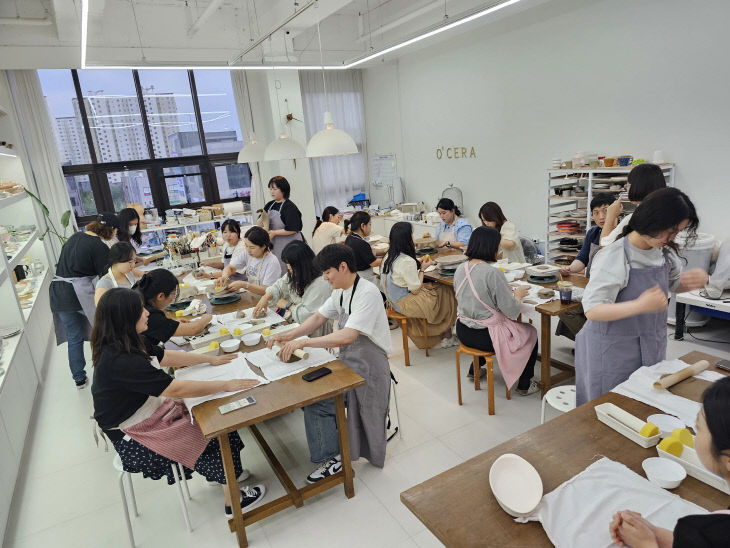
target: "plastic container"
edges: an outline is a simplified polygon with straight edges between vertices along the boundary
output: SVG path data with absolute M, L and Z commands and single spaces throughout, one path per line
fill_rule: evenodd
M 687 262 L 682 269 L 687 270 L 694 268 L 700 268 L 708 272 L 715 243 L 715 237 L 711 234 L 698 232 L 696 240 L 689 246 L 687 246 L 686 239 L 686 235 L 683 231 L 675 239 L 675 243 L 679 246 L 680 254 L 685 258 Z M 705 325 L 710 319 L 706 316 L 701 314 L 695 310 L 691 310 L 688 305 L 685 314 L 685 323 L 687 327 L 700 327 Z M 671 325 L 676 325 L 676 295 L 672 293 L 668 313 L 668 318 L 667 323 Z

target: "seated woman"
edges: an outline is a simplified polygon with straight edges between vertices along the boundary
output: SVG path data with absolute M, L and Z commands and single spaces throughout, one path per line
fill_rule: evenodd
M 730 532 L 730 510 L 720 510 L 706 514 L 684 516 L 678 520 L 673 531 L 657 527 L 645 519 L 637 512 L 626 510 L 616 513 L 609 526 L 610 533 L 615 543 L 621 546 L 639 547 L 712 548 L 720 548 L 728 545 L 728 532 Z M 730 483 L 730 378 L 726 377 L 717 381 L 705 390 L 702 399 L 702 408 L 698 416 L 696 425 L 695 450 L 700 461 L 707 469 L 723 478 L 726 482 Z
M 345 241 L 345 245 L 351 248 L 355 257 L 357 271 L 360 276 L 372 282 L 377 283 L 372 267 L 381 266 L 382 258 L 375 258 L 378 253 L 384 254 L 386 252 L 382 251 L 374 253 L 370 244 L 365 240 L 371 233 L 371 216 L 365 211 L 358 211 L 354 213 L 349 221 L 349 226 L 350 232 Z
M 238 264 L 242 261 L 245 263 L 246 250 L 244 241 L 241 237 L 241 230 L 239 222 L 234 219 L 227 219 L 221 226 L 221 232 L 225 245 L 223 249 L 222 260 L 216 260 L 202 261 L 201 264 L 215 268 L 222 269 L 222 272 L 217 272 L 208 276 L 212 278 L 230 278 L 234 280 L 244 280 L 246 276 L 236 273 L 235 267 L 231 266 L 231 263 Z
M 494 202 L 487 202 L 480 208 L 479 215 L 483 225 L 494 228 L 501 233 L 500 249 L 502 258 L 508 259 L 509 262 L 515 262 L 522 263 L 526 262 L 521 242 L 519 231 L 514 223 L 506 219 L 499 205 Z
M 425 348 L 427 341 L 429 346 L 435 346 L 441 339 L 441 346 L 445 348 L 457 344 L 455 338 L 451 336 L 451 329 L 456 318 L 456 303 L 452 289 L 442 284 L 423 284 L 423 270 L 432 264 L 431 260 L 420 262 L 416 259 L 412 225 L 407 222 L 396 222 L 390 232 L 390 247 L 383 261 L 380 283 L 381 287 L 394 310 L 408 316 L 408 336 L 418 348 Z M 422 321 L 413 321 L 422 318 L 426 320 L 426 333 Z
M 155 269 L 145 274 L 132 288 L 141 294 L 146 308 L 149 313 L 148 327 L 143 334 L 154 346 L 166 342 L 173 336 L 191 336 L 199 333 L 211 322 L 212 314 L 204 314 L 195 320 L 174 320 L 167 317 L 164 312 L 166 307 L 176 300 L 179 288 L 178 279 L 167 269 Z
M 94 298 L 95 305 L 97 304 L 102 295 L 108 290 L 117 287 L 132 288 L 138 278 L 144 274 L 142 271 L 135 269 L 136 254 L 134 249 L 131 244 L 124 242 L 118 242 L 111 247 L 109 253 L 109 262 L 107 272 L 97 281 Z
M 465 219 L 460 218 L 461 212 L 451 199 L 447 198 L 443 198 L 439 200 L 436 208 L 440 216 L 441 220 L 435 236 L 438 240 L 438 247 L 443 247 L 459 249 L 466 249 L 473 229 Z
M 180 367 L 210 361 L 210 357 L 164 350 L 157 346 L 145 345 L 140 334 L 147 329 L 148 312 L 136 292 L 124 288 L 115 288 L 105 292 L 98 304 L 91 338 L 92 358 L 94 368 L 92 390 L 95 419 L 120 456 L 124 470 L 157 480 L 167 475 L 168 485 L 176 481 L 171 465 L 176 462 L 181 464 L 183 473 L 190 479 L 193 470 L 204 476 L 208 481 L 222 484 L 226 483 L 218 440 L 206 440 L 180 399 L 248 389 L 259 383 L 251 380 L 203 381 L 175 380 L 161 370 L 160 366 Z M 263 485 L 241 488 L 241 505 L 247 507 L 262 499 L 265 489 Z M 236 431 L 229 435 L 236 476 L 243 474 L 240 454 L 243 444 Z M 232 517 L 228 492 L 224 487 L 226 517 Z M 217 358 L 217 365 L 231 361 L 235 354 Z
M 270 303 L 277 303 L 284 300 L 282 308 L 288 309 L 290 320 L 301 324 L 319 309 L 330 296 L 332 292 L 332 288 L 315 266 L 315 257 L 313 251 L 305 242 L 295 241 L 288 243 L 282 253 L 282 259 L 287 267 L 287 274 L 278 279 L 275 283 L 268 287 L 255 308 L 254 316 L 265 313 Z M 329 322 L 314 332 L 313 336 L 323 336 L 332 332 L 332 323 Z
M 244 280 L 233 281 L 229 285 L 229 289 L 236 290 L 243 288 L 257 295 L 263 295 L 268 286 L 272 285 L 282 275 L 279 259 L 271 252 L 273 247 L 270 241 L 267 231 L 255 225 L 246 232 L 244 241 L 246 252 L 231 260 L 230 264 L 224 270 L 221 280 L 225 280 L 231 275 L 239 272 L 244 275 Z
M 466 253 L 470 260 L 457 268 L 454 278 L 454 285 L 458 308 L 456 330 L 459 340 L 467 346 L 495 353 L 505 383 L 510 389 L 517 380 L 517 392 L 522 395 L 528 395 L 539 391 L 537 382 L 532 379 L 538 349 L 536 329 L 532 325 L 516 321 L 520 313 L 520 303 L 527 294 L 527 288 L 511 289 L 502 271 L 492 266 L 496 259 L 501 239 L 501 234 L 491 227 L 478 227 L 472 234 Z
M 318 217 L 313 233 L 312 244 L 312 248 L 315 254 L 319 253 L 324 246 L 336 243 L 337 238 L 345 233 L 345 228 L 339 225 L 343 218 L 339 211 L 334 206 L 328 206 L 323 210 L 321 218 Z

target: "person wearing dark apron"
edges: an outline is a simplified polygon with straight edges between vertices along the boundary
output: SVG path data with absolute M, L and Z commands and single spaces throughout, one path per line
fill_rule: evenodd
M 293 351 L 304 347 L 325 348 L 340 347 L 339 360 L 365 379 L 365 385 L 347 393 L 347 423 L 352 461 L 364 456 L 376 467 L 384 467 L 386 446 L 386 424 L 390 395 L 390 368 L 387 356 L 391 350 L 390 331 L 378 288 L 370 282 L 359 277 L 356 270 L 354 256 L 349 247 L 333 243 L 325 247 L 317 256 L 317 262 L 323 272 L 323 276 L 333 288 L 333 293 L 321 308 L 296 329 L 270 338 L 268 344 L 270 348 L 276 342 L 284 343 L 282 349 L 282 359 L 287 360 Z M 329 399 L 304 407 L 306 433 L 312 462 L 320 465 L 307 478 L 307 482 L 313 483 L 337 473 L 341 467 L 334 401 Z M 338 320 L 339 330 L 323 337 L 296 339 L 314 331 L 326 323 L 329 319 Z
M 107 269 L 110 250 L 103 240 L 109 240 L 114 236 L 118 228 L 118 220 L 114 214 L 102 214 L 86 226 L 84 231 L 73 234 L 62 247 L 55 274 L 49 288 L 51 310 L 53 314 L 54 326 L 57 345 L 68 342 L 68 360 L 73 380 L 79 389 L 85 388 L 87 384 L 83 344 L 85 340 L 89 340 L 95 312 L 94 298 L 96 281 Z
M 282 273 L 286 271 L 286 267 L 281 258 L 282 251 L 289 242 L 297 240 L 305 241 L 301 231 L 303 226 L 301 213 L 295 204 L 289 200 L 290 192 L 290 185 L 286 178 L 279 176 L 275 176 L 269 181 L 268 186 L 272 200 L 264 206 L 264 210 L 269 216 L 269 236 L 273 245 L 272 253 L 279 259 Z
M 681 261 L 673 241 L 679 231 L 686 229 L 691 238 L 699 222 L 693 204 L 685 194 L 673 187 L 654 191 L 636 210 L 628 226 L 629 233 L 597 253 L 593 263 L 593 272 L 583 296 L 583 303 L 588 320 L 576 337 L 575 369 L 576 373 L 576 400 L 579 405 L 605 394 L 624 381 L 640 367 L 654 365 L 666 358 L 667 332 L 667 295 L 669 291 L 683 292 L 703 287 L 708 279 L 707 273 L 700 269 L 691 269 L 681 273 Z

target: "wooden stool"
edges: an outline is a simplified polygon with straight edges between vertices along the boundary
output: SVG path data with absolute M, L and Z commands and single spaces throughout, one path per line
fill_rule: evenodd
M 492 358 L 495 354 L 491 352 L 475 349 L 460 343 L 459 347 L 456 351 L 456 371 L 457 379 L 458 401 L 459 405 L 462 405 L 462 400 L 460 370 L 460 357 L 462 353 L 466 354 L 473 357 L 474 385 L 476 390 L 480 390 L 480 373 L 479 358 L 483 357 L 486 361 L 487 379 L 488 385 L 487 390 L 489 411 L 489 415 L 495 415 L 494 402 L 493 362 Z M 511 400 L 511 390 L 507 387 L 506 392 L 507 399 Z
M 405 361 L 405 366 L 410 366 L 408 343 L 407 322 L 407 317 L 391 308 L 386 308 L 386 314 L 388 318 L 399 321 L 402 332 Z M 427 358 L 429 355 L 428 337 L 426 334 L 425 339 L 425 351 Z M 421 318 L 423 325 L 424 333 L 427 333 L 427 324 L 425 318 Z

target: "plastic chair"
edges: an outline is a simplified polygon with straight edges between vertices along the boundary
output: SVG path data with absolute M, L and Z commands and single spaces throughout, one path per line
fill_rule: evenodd
M 572 385 L 553 387 L 546 393 L 542 400 L 541 409 L 541 424 L 543 424 L 545 420 L 545 409 L 546 403 L 555 409 L 562 413 L 564 413 L 576 408 L 576 387 Z
M 408 344 L 407 322 L 408 318 L 404 315 L 391 308 L 386 308 L 386 314 L 388 318 L 399 322 L 402 332 L 405 363 L 406 366 L 410 366 L 410 362 Z M 425 351 L 427 358 L 429 355 L 428 336 L 425 336 Z M 424 333 L 427 333 L 427 323 L 424 318 L 420 318 L 423 324 Z
M 489 411 L 489 415 L 495 415 L 494 394 L 493 359 L 494 353 L 477 349 L 461 344 L 455 353 L 458 399 L 459 405 L 462 405 L 461 379 L 460 372 L 460 357 L 462 353 L 473 357 L 474 383 L 475 390 L 480 390 L 479 358 L 485 357 L 487 374 L 487 381 L 488 385 L 487 390 Z M 506 392 L 507 399 L 511 400 L 511 390 L 507 387 Z

